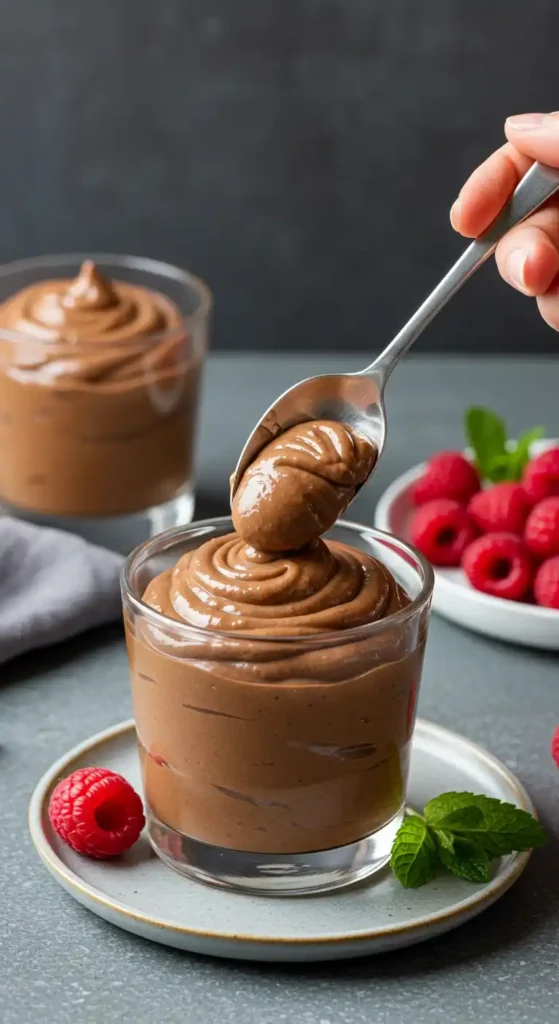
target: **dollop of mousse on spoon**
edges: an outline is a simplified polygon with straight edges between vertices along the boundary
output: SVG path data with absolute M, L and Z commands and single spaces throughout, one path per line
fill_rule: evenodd
M 333 526 L 349 505 L 358 489 L 370 475 L 377 458 L 376 446 L 347 426 L 337 421 L 317 420 L 294 426 L 266 445 L 243 475 L 232 501 L 232 518 L 237 533 L 246 543 L 263 552 L 295 551 L 314 541 Z
M 232 515 L 236 533 L 215 537 L 181 557 L 176 565 L 153 579 L 143 596 L 145 602 L 168 617 L 217 632 L 252 634 L 270 637 L 302 636 L 354 628 L 389 616 L 409 602 L 388 569 L 370 555 L 337 542 L 320 539 L 353 499 L 357 488 L 367 479 L 377 458 L 374 446 L 343 423 L 321 420 L 294 426 L 269 443 L 245 472 L 232 502 Z

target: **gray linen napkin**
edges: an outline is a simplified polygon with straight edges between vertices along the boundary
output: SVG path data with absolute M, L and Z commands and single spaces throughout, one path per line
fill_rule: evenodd
M 8 517 L 0 517 L 0 664 L 28 650 L 58 642 L 95 626 L 118 618 L 120 614 L 119 573 L 123 560 L 120 555 L 94 546 L 75 536 L 53 529 L 41 527 Z

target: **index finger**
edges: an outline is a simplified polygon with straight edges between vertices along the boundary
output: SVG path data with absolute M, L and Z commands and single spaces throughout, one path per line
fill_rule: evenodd
M 475 169 L 462 188 L 450 212 L 451 223 L 455 230 L 467 237 L 477 237 L 489 226 L 509 199 L 521 179 L 529 169 L 533 161 L 514 147 L 511 143 L 506 143 Z

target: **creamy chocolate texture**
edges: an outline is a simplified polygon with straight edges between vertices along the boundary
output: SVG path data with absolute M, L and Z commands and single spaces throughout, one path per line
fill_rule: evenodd
M 166 617 L 167 626 L 151 624 L 148 617 L 126 615 L 127 641 L 132 674 L 134 707 L 147 802 L 155 819 L 166 827 L 215 846 L 261 853 L 300 853 L 344 846 L 376 831 L 401 812 L 427 621 L 402 616 L 411 601 L 386 567 L 369 554 L 317 535 L 331 525 L 334 511 L 345 507 L 374 461 L 374 452 L 348 429 L 322 421 L 304 425 L 272 443 L 259 457 L 254 475 L 271 473 L 273 497 L 256 507 L 248 535 L 259 539 L 259 548 L 237 533 L 215 536 L 184 554 L 175 565 L 151 579 L 142 602 Z M 283 490 L 289 498 L 280 529 L 286 551 L 261 550 L 273 535 L 268 518 L 278 519 Z M 311 521 L 304 516 L 312 502 L 314 530 L 307 543 L 293 543 L 298 523 L 308 535 Z M 388 625 L 379 631 L 362 628 L 385 620 Z M 319 478 L 318 496 L 306 476 Z M 250 515 L 237 521 L 243 531 Z
M 92 260 L 83 262 L 78 278 L 72 281 L 65 280 L 41 281 L 24 289 L 0 306 L 0 326 L 29 337 L 65 345 L 76 345 L 88 341 L 94 343 L 89 352 L 80 353 L 78 357 L 81 363 L 93 362 L 92 373 L 83 365 L 83 378 L 95 377 L 95 357 L 99 356 L 95 346 L 100 343 L 111 348 L 114 344 L 152 336 L 183 327 L 181 314 L 174 304 L 164 296 L 130 284 L 111 282 L 102 275 Z M 64 348 L 54 351 L 57 357 L 71 357 L 71 351 Z M 108 364 L 107 371 L 119 373 L 118 360 L 114 365 Z M 121 360 L 125 353 L 119 353 Z
M 274 556 L 249 547 L 235 533 L 210 540 L 199 548 L 183 556 L 174 568 L 164 572 L 150 583 L 143 598 L 146 603 L 169 617 L 207 629 L 276 637 L 303 636 L 357 627 L 381 619 L 405 606 L 407 599 L 386 568 L 370 556 L 339 543 L 318 540 L 306 549 Z
M 207 648 L 164 652 L 141 629 L 136 635 L 128 628 L 128 643 L 132 669 L 134 708 L 147 804 L 160 823 L 214 846 L 257 852 L 284 853 L 314 851 L 347 845 L 387 824 L 403 807 L 417 684 L 421 669 L 423 642 L 376 645 L 324 647 L 310 656 L 301 649 L 288 656 L 280 649 L 250 650 L 250 661 L 243 661 L 243 651 L 209 644 Z
M 294 426 L 266 445 L 243 475 L 232 502 L 232 516 L 236 531 L 248 543 L 264 551 L 283 551 L 297 549 L 314 540 L 329 529 L 343 513 L 353 498 L 357 489 L 368 477 L 377 458 L 374 445 L 340 422 L 320 420 Z
M 180 310 L 166 296 L 135 285 L 106 279 L 92 261 L 85 261 L 76 280 L 38 281 L 0 305 L 0 330 L 14 332 L 0 338 L 0 498 L 17 507 L 47 514 L 96 516 L 122 514 L 161 504 L 178 494 L 189 478 L 200 365 Z

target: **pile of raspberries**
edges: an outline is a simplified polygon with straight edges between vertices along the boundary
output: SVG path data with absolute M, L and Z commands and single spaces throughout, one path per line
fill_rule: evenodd
M 487 594 L 509 600 L 535 603 L 546 608 L 559 609 L 559 446 L 547 450 L 530 461 L 520 482 L 502 482 L 483 489 L 475 466 L 460 453 L 443 452 L 431 457 L 424 475 L 413 485 L 412 496 L 417 509 L 411 522 L 411 541 L 436 567 L 461 567 L 473 587 Z

